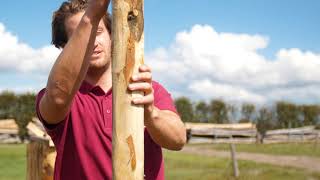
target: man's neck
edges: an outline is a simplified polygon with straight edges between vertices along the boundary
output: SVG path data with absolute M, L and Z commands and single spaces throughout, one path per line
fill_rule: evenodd
M 99 86 L 106 92 L 108 92 L 112 86 L 112 76 L 111 67 L 110 65 L 105 68 L 97 69 L 89 69 L 87 73 L 87 77 L 86 75 L 85 80 L 86 81 L 92 85 L 95 86 Z

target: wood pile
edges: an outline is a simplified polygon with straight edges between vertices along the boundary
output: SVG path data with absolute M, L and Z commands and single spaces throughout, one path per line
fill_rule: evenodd
M 14 119 L 7 119 L 3 120 L 0 120 L 0 134 L 17 134 L 18 132 L 18 125 L 16 124 Z
M 320 131 L 315 129 L 315 126 L 305 126 L 305 127 L 286 129 L 284 129 L 270 130 L 266 132 L 266 135 L 264 139 L 264 143 L 273 143 L 292 142 L 297 142 L 314 141 L 320 138 Z
M 257 131 L 255 124 L 250 123 L 230 124 L 222 124 L 200 123 L 184 123 L 187 129 L 188 139 L 188 143 L 250 143 L 255 143 L 260 142 L 260 137 Z M 270 130 L 266 132 L 266 135 L 263 140 L 263 143 L 277 143 L 296 142 L 300 142 L 319 141 L 320 137 L 320 131 L 315 129 L 315 126 L 305 126 L 305 127 L 286 129 Z
M 18 125 L 16 124 L 14 119 L 6 119 L 4 120 L 0 120 L 0 143 L 19 143 L 21 142 L 18 135 Z
M 256 128 L 256 125 L 252 123 L 241 123 L 227 124 L 223 124 L 205 123 L 192 123 L 188 122 L 184 124 L 187 129 L 200 128 L 209 128 L 226 129 L 249 129 Z
M 19 128 L 14 119 L 8 119 L 4 120 L 0 120 L 0 143 L 21 143 L 21 142 L 18 135 Z M 50 146 L 54 146 L 52 141 L 51 139 L 46 132 L 41 122 L 37 118 L 33 118 L 31 122 L 27 125 L 28 135 L 29 133 L 30 138 L 39 138 L 50 141 L 49 142 Z
M 257 131 L 255 124 L 250 123 L 228 124 L 223 124 L 201 123 L 185 123 L 187 130 L 188 135 L 189 143 L 252 143 L 256 141 Z

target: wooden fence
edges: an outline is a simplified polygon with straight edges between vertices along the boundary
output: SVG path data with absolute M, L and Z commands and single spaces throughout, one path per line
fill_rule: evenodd
M 251 123 L 229 124 L 191 123 L 186 123 L 188 138 L 188 143 L 252 143 L 259 143 L 261 136 L 257 130 L 255 125 Z M 301 142 L 318 141 L 320 135 L 320 131 L 316 130 L 314 126 L 308 126 L 304 127 L 291 129 L 287 129 L 269 130 L 264 138 L 263 143 L 274 143 L 297 142 Z

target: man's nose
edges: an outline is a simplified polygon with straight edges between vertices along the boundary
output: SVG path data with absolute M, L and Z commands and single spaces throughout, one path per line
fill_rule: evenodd
M 98 41 L 96 39 L 94 43 L 94 47 L 95 49 L 98 45 Z

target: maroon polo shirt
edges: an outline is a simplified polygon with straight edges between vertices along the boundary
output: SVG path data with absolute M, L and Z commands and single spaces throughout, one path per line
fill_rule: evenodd
M 36 103 L 36 109 L 38 117 L 43 123 L 48 133 L 51 137 L 55 145 L 57 153 L 54 174 L 54 180 L 86 179 L 101 180 L 112 179 L 112 92 L 111 90 L 106 93 L 98 86 L 93 86 L 84 81 L 79 90 L 76 94 L 72 103 L 70 111 L 65 119 L 58 124 L 53 126 L 46 124 L 39 112 L 39 103 L 45 92 L 44 88 L 38 93 Z M 144 141 L 145 161 L 145 179 L 150 180 L 164 180 L 164 164 L 161 147 L 152 140 L 146 128 L 144 132 L 145 137 Z M 162 110 L 168 110 L 176 112 L 171 96 L 159 83 L 153 81 L 154 97 L 154 103 L 156 107 Z

